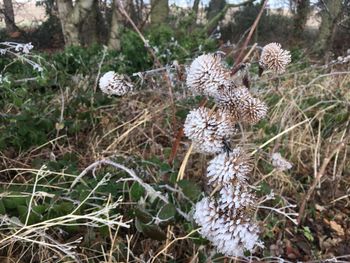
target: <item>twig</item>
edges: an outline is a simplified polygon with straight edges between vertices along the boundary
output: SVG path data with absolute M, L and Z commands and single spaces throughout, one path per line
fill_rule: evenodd
M 167 250 L 169 246 L 170 246 L 177 241 L 187 239 L 189 237 L 193 234 L 200 230 L 200 228 L 192 230 L 189 234 L 186 234 L 188 235 L 182 237 L 176 238 L 170 242 L 152 258 L 151 263 L 153 263 L 156 259 L 156 258 Z
M 121 1 L 120 1 L 117 7 L 120 12 L 128 21 L 139 36 L 143 42 L 145 47 L 151 55 L 157 67 L 162 68 L 163 66 L 162 64 L 157 57 L 153 49 L 150 45 L 149 42 L 143 35 L 137 27 L 126 11 Z M 168 75 L 166 72 L 162 75 L 167 84 L 169 90 L 169 94 L 172 107 L 173 117 L 172 122 L 173 120 L 173 125 L 175 128 L 176 120 L 176 110 L 175 106 L 173 93 L 172 89 L 172 85 Z
M 259 148 L 255 150 L 250 154 L 253 155 L 261 149 L 263 148 L 270 143 L 276 139 L 292 130 L 297 127 L 303 124 L 308 121 L 309 121 L 309 119 L 305 119 L 305 120 L 296 124 L 292 126 L 280 133 L 275 136 L 267 141 L 263 144 L 258 147 Z
M 319 79 L 325 77 L 336 75 L 341 75 L 346 74 L 344 75 L 350 74 L 350 71 L 344 71 L 340 72 L 333 72 L 326 74 L 319 75 L 319 76 L 315 78 L 306 85 L 306 87 L 309 87 L 310 86 Z
M 234 75 L 237 71 L 242 60 L 244 53 L 245 50 L 257 26 L 262 15 L 268 0 L 264 0 L 264 1 L 261 8 L 259 13 L 254 22 L 247 37 L 244 42 L 241 50 L 235 61 L 235 64 L 232 70 L 231 74 Z

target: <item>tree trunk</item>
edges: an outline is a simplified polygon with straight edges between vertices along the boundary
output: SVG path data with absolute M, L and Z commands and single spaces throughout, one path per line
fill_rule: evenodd
M 80 30 L 82 26 L 82 24 L 85 20 L 93 8 L 94 4 L 96 0 L 77 0 L 73 6 L 72 0 L 57 0 L 57 5 L 63 33 L 66 46 L 79 45 L 81 44 L 80 34 Z
M 207 17 L 208 21 L 209 21 L 218 15 L 226 6 L 226 0 L 211 0 L 209 3 L 207 10 Z
M 99 36 L 98 32 L 100 32 L 102 28 L 99 28 L 99 17 L 102 17 L 99 13 L 99 9 L 98 2 L 96 1 L 95 0 L 91 9 L 88 13 L 85 19 L 83 20 L 79 29 L 80 41 L 80 43 L 84 45 L 85 46 L 89 46 L 93 44 L 99 43 Z
M 169 13 L 169 9 L 168 0 L 151 0 L 151 22 L 152 26 L 158 26 L 165 23 L 168 17 Z
M 303 32 L 304 32 L 307 20 L 310 10 L 310 0 L 297 0 L 296 5 L 296 13 L 294 17 L 294 36 L 297 41 L 300 41 L 302 38 Z
M 15 19 L 13 7 L 12 0 L 4 0 L 4 14 L 6 27 L 6 31 L 9 33 L 12 33 L 16 31 Z
M 322 52 L 329 51 L 333 42 L 333 38 L 337 23 L 342 11 L 342 0 L 323 0 L 324 5 L 321 15 L 322 19 L 320 24 L 318 38 L 316 46 L 316 51 Z
M 121 22 L 122 18 L 120 12 L 119 12 L 117 7 L 118 3 L 119 0 L 114 0 L 112 4 L 112 17 L 110 29 L 110 33 L 108 43 L 108 48 L 110 49 L 119 51 L 121 49 L 120 40 Z
M 196 18 L 198 13 L 199 8 L 200 0 L 194 0 L 193 6 L 192 7 L 192 11 L 196 14 Z

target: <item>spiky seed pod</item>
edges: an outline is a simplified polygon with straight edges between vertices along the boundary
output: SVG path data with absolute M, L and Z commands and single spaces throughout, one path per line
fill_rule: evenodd
M 259 64 L 262 68 L 271 70 L 276 72 L 277 73 L 281 73 L 285 72 L 286 67 L 291 61 L 291 56 L 289 51 L 285 50 L 282 49 L 280 44 L 278 43 L 271 43 L 265 46 L 264 45 L 259 62 Z
M 196 204 L 194 218 L 197 224 L 201 226 L 200 234 L 209 240 L 216 246 L 218 251 L 228 256 L 243 256 L 245 250 L 252 252 L 258 246 L 262 247 L 262 243 L 259 240 L 259 228 L 254 222 L 250 222 L 250 218 L 244 213 L 235 214 L 235 211 L 227 207 L 221 208 L 213 201 L 208 198 L 204 198 Z
M 234 185 L 224 185 L 220 191 L 220 198 L 218 201 L 218 207 L 222 210 L 230 209 L 231 215 L 239 215 L 243 211 L 247 212 L 249 210 L 254 207 L 255 196 L 249 191 L 248 186 L 246 182 L 241 182 L 237 181 Z
M 230 119 L 226 113 L 220 110 L 213 112 L 209 109 L 204 107 L 199 108 L 191 111 L 187 116 L 184 126 L 184 133 L 188 138 L 192 140 L 194 144 L 194 148 L 198 151 L 204 153 L 218 153 L 223 151 L 225 145 L 224 141 L 232 136 L 236 131 Z
M 220 185 L 227 185 L 232 184 L 234 180 L 242 181 L 246 180 L 248 175 L 252 170 L 252 165 L 248 156 L 244 152 L 241 148 L 235 148 L 228 154 L 224 153 L 217 155 L 214 159 L 210 161 L 207 170 L 207 177 L 209 178 L 208 183 L 215 185 L 213 186 Z
M 232 85 L 231 86 L 227 86 L 223 89 L 220 90 L 220 91 L 215 98 L 218 105 L 224 111 L 228 113 L 232 121 L 233 122 L 237 122 L 241 120 L 241 114 L 242 116 L 240 105 L 242 101 L 246 100 L 251 97 L 251 96 L 248 89 L 243 87 L 236 87 Z
M 123 75 L 118 74 L 113 71 L 109 71 L 102 76 L 99 81 L 99 86 L 102 92 L 106 94 L 111 95 L 122 96 L 128 93 L 133 90 L 133 85 L 129 82 L 126 79 Z
M 241 119 L 245 122 L 252 124 L 256 123 L 265 117 L 267 113 L 267 107 L 265 103 L 256 98 L 251 97 L 247 97 L 240 105 Z
M 237 87 L 231 86 L 221 90 L 216 98 L 216 100 L 220 108 L 228 114 L 233 122 L 237 122 L 240 121 L 252 124 L 256 123 L 263 118 L 264 118 L 267 112 L 267 108 L 266 104 L 257 99 L 252 96 L 247 88 L 243 87 Z
M 220 56 L 215 55 L 211 54 L 206 54 L 198 57 L 193 61 L 188 71 L 186 82 L 186 84 L 194 93 L 198 94 L 202 94 L 210 96 L 215 96 L 219 87 L 226 84 L 229 80 L 229 71 L 224 68 L 221 60 Z

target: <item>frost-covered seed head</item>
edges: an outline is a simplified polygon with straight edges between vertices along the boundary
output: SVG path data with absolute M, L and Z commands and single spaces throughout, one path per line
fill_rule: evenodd
M 187 86 L 196 94 L 202 94 L 216 97 L 217 89 L 229 82 L 229 71 L 224 68 L 222 64 L 220 56 L 216 55 L 209 54 L 205 54 L 200 56 L 193 61 L 188 71 L 186 82 Z
M 278 43 L 271 43 L 265 46 L 264 45 L 259 62 L 260 66 L 264 68 L 264 69 L 268 69 L 276 72 L 277 73 L 281 73 L 285 72 L 286 67 L 291 61 L 291 56 L 289 51 L 285 50 L 282 49 L 280 44 Z
M 187 116 L 184 126 L 184 133 L 187 137 L 193 141 L 194 146 L 197 151 L 204 153 L 218 153 L 223 151 L 225 145 L 224 141 L 232 136 L 236 131 L 228 115 L 224 112 L 220 110 L 212 112 L 209 108 L 201 107 L 191 111 Z
M 231 217 L 237 217 L 243 211 L 247 211 L 254 207 L 255 196 L 249 191 L 248 185 L 244 182 L 238 182 L 234 185 L 227 185 L 223 186 L 219 193 L 220 197 L 218 201 L 218 207 L 222 210 L 228 210 Z
M 232 214 L 232 210 L 227 207 L 223 210 L 219 208 L 215 202 L 206 197 L 197 203 L 195 208 L 194 219 L 201 227 L 200 234 L 212 242 L 214 246 L 216 246 L 218 251 L 228 256 L 243 256 L 245 250 L 252 252 L 257 247 L 263 247 L 258 235 L 259 229 L 255 223 L 250 222 L 243 217 Z
M 232 86 L 225 89 L 222 89 L 219 94 L 216 98 L 218 104 L 224 111 L 228 113 L 231 119 L 236 122 L 241 121 L 253 124 L 264 118 L 267 112 L 267 108 L 266 104 L 257 99 L 252 96 L 247 88 L 243 87 L 234 87 Z
M 234 180 L 242 181 L 246 180 L 248 175 L 252 170 L 252 165 L 248 156 L 244 153 L 242 149 L 238 148 L 234 148 L 229 154 L 225 153 L 222 153 L 218 155 L 212 160 L 209 163 L 207 170 L 207 176 L 209 179 L 208 183 L 215 185 L 213 186 L 220 185 L 225 185 L 232 184 Z
M 123 75 L 118 74 L 113 71 L 110 71 L 106 73 L 100 78 L 99 85 L 99 86 L 102 92 L 109 95 L 113 95 L 122 96 L 128 93 L 133 90 L 133 85 L 129 82 L 126 79 Z
M 265 117 L 267 113 L 267 107 L 265 103 L 256 98 L 251 97 L 247 97 L 247 99 L 240 104 L 241 112 L 241 118 L 246 122 L 251 124 L 255 124 L 256 123 Z

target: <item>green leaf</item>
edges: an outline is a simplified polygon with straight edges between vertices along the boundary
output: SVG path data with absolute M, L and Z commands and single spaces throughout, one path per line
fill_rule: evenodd
M 146 236 L 154 240 L 162 241 L 166 239 L 166 235 L 162 229 L 159 226 L 155 225 L 148 225 L 141 222 L 136 218 L 135 223 L 136 228 Z
M 158 214 L 158 217 L 163 220 L 169 220 L 174 217 L 176 213 L 176 209 L 174 205 L 169 203 L 169 204 L 164 205 L 160 210 Z
M 188 180 L 182 180 L 178 182 L 178 184 L 181 188 L 185 196 L 194 201 L 198 200 L 201 195 L 201 191 L 200 189 L 195 183 Z
M 2 200 L 0 200 L 0 215 L 5 215 L 6 213 L 6 209 L 4 204 Z
M 137 219 L 139 219 L 142 223 L 146 223 L 146 224 L 151 222 L 153 218 L 153 216 L 149 213 L 143 209 L 139 207 L 138 206 L 135 210 L 135 214 Z
M 19 215 L 19 219 L 20 219 L 22 223 L 26 223 L 25 222 L 27 218 L 28 211 L 28 207 L 23 205 L 19 205 L 17 208 L 18 213 Z M 28 220 L 28 224 L 30 225 L 39 221 L 40 221 L 40 217 L 37 215 L 32 212 L 34 211 L 31 211 Z
M 6 197 L 8 198 L 4 198 L 3 201 L 4 204 L 7 209 L 15 209 L 20 205 L 26 205 L 26 198 L 24 197 Z
M 176 112 L 176 116 L 180 118 L 181 120 L 185 120 L 189 112 L 187 109 L 181 109 Z
M 44 205 L 38 205 L 33 207 L 32 210 L 36 213 L 42 215 L 47 211 L 48 207 L 48 205 L 46 204 L 42 204 Z
M 135 182 L 134 182 L 131 187 L 130 190 L 130 196 L 131 200 L 135 202 L 139 201 L 141 197 L 142 197 L 144 193 L 144 189 L 139 183 Z
M 313 242 L 314 240 L 314 238 L 309 228 L 310 227 L 304 226 L 303 229 L 303 233 L 306 238 L 310 241 Z

